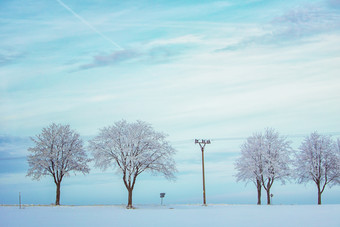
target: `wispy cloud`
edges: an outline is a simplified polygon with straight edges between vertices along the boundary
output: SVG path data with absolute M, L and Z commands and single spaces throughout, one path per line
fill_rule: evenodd
M 126 62 L 142 62 L 150 64 L 151 63 L 158 63 L 170 60 L 175 56 L 180 54 L 181 52 L 180 50 L 171 48 L 163 47 L 155 47 L 150 49 L 145 50 L 139 49 L 128 49 L 120 51 L 116 51 L 108 54 L 97 55 L 93 56 L 93 59 L 91 63 L 85 64 L 80 66 L 79 69 L 83 70 L 92 68 L 110 66 Z
M 277 45 L 288 44 L 296 42 L 305 41 L 304 39 L 326 33 L 339 31 L 340 25 L 340 12 L 336 10 L 332 10 L 329 6 L 322 5 L 308 4 L 289 9 L 281 15 L 273 18 L 270 22 L 261 28 L 262 32 L 258 35 L 254 35 L 246 37 L 239 41 L 217 50 L 218 51 L 224 51 L 237 50 L 256 45 Z M 331 4 L 339 4 L 338 1 L 330 1 Z
M 304 5 L 306 6 L 299 7 L 292 9 L 281 16 L 277 17 L 273 19 L 273 25 L 276 26 L 277 25 L 281 31 L 277 34 L 285 35 L 285 37 L 290 36 L 294 38 L 302 37 L 306 35 L 312 35 L 321 33 L 334 31 L 340 27 L 340 13 L 331 11 L 329 8 L 311 5 Z
M 26 152 L 28 147 L 31 143 L 30 139 L 27 137 L 18 137 L 12 136 L 0 135 L 0 161 L 3 160 L 12 160 L 25 159 L 26 157 Z
M 328 0 L 328 4 L 333 7 L 339 7 L 340 9 L 340 0 Z
M 158 63 L 171 60 L 176 56 L 182 54 L 184 50 L 188 50 L 192 46 L 197 44 L 201 42 L 201 38 L 191 35 L 182 36 L 168 39 L 162 39 L 154 40 L 150 42 L 136 45 L 134 48 L 117 51 L 108 54 L 94 55 L 91 63 L 85 64 L 80 66 L 79 69 L 87 69 L 112 65 L 115 65 L 119 63 L 126 62 Z
M 112 53 L 104 55 L 96 55 L 93 57 L 93 61 L 91 63 L 82 65 L 81 64 L 80 69 L 88 69 L 97 67 L 101 67 L 109 65 L 113 65 L 124 61 L 132 60 L 137 58 L 142 55 L 141 54 L 134 50 L 123 50 L 119 51 L 116 51 Z
M 2 49 L 4 50 L 0 50 L 0 66 L 2 66 L 14 63 L 17 60 L 24 56 L 24 54 L 20 52 L 14 51 L 10 49 Z
M 151 47 L 155 47 L 167 45 L 190 44 L 197 44 L 202 42 L 202 38 L 198 36 L 192 35 L 183 35 L 185 36 L 174 37 L 176 38 L 162 39 L 158 39 L 150 42 L 146 44 L 146 46 Z

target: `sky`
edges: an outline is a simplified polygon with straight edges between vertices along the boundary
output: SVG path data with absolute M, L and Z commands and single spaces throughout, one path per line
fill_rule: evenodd
M 291 140 L 293 149 L 297 150 L 304 137 L 315 131 L 336 138 L 340 137 L 340 0 L 280 1 L 276 0 L 184 1 L 131 1 L 100 0 L 96 1 L 56 0 L 0 0 L 0 204 L 16 204 L 20 191 L 25 204 L 49 204 L 55 202 L 55 186 L 50 176 L 35 182 L 27 176 L 27 148 L 33 145 L 29 138 L 40 133 L 42 129 L 52 123 L 68 124 L 81 135 L 85 142 L 94 137 L 100 129 L 122 119 L 130 122 L 140 120 L 148 122 L 157 130 L 168 134 L 168 139 L 177 151 L 175 158 L 178 170 L 176 182 L 169 182 L 161 177 L 144 174 L 138 178 L 134 191 L 134 203 L 147 204 L 160 203 L 159 192 L 166 192 L 164 203 L 202 203 L 201 155 L 199 146 L 194 144 L 194 139 L 211 139 L 213 144 L 207 145 L 205 154 L 207 203 L 257 204 L 256 187 L 251 183 L 236 182 L 234 164 L 240 153 L 240 147 L 247 137 L 268 127 L 272 127 Z M 112 169 L 103 172 L 93 167 L 89 175 L 76 174 L 62 180 L 61 204 L 123 204 L 127 202 L 127 193 L 120 176 Z M 299 185 L 292 180 L 284 185 L 277 181 L 272 188 L 273 204 L 315 204 L 318 197 L 314 184 Z M 340 185 L 325 189 L 323 203 L 340 203 Z M 265 204 L 265 194 L 262 199 Z

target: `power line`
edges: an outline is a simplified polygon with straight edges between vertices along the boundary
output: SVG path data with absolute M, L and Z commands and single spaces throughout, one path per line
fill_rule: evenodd
M 234 141 L 241 140 L 245 140 L 249 137 L 218 137 L 210 139 L 210 141 Z M 298 134 L 292 134 L 284 135 L 282 136 L 286 136 L 288 138 L 299 138 L 308 136 L 311 133 L 300 133 Z M 177 144 L 181 144 L 192 143 L 193 139 L 184 139 L 186 140 L 182 140 L 172 141 L 172 143 Z M 340 132 L 325 132 L 319 134 L 326 135 L 335 136 L 340 135 Z

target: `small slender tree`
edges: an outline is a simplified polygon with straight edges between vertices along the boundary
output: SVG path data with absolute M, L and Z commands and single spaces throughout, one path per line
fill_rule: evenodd
M 60 193 L 61 183 L 64 177 L 69 175 L 70 172 L 81 172 L 85 174 L 89 173 L 89 169 L 88 165 L 89 160 L 83 146 L 83 142 L 78 133 L 70 129 L 70 125 L 62 125 L 53 123 L 49 126 L 42 129 L 42 133 L 31 139 L 34 142 L 35 146 L 27 149 L 31 153 L 28 157 L 28 161 L 29 167 L 27 176 L 31 176 L 35 180 L 39 180 L 43 176 L 48 175 L 52 176 L 56 185 L 56 198 L 55 205 L 60 205 Z
M 295 169 L 297 181 L 300 183 L 306 183 L 312 181 L 316 184 L 317 188 L 318 201 L 318 205 L 321 205 L 322 201 L 322 193 L 324 192 L 326 185 L 332 186 L 340 182 L 340 164 L 339 145 L 340 147 L 339 139 L 336 144 L 329 136 L 321 135 L 315 132 L 305 138 L 296 154 Z
M 257 189 L 257 204 L 261 206 L 261 192 L 262 186 L 263 164 L 263 156 L 262 152 L 263 148 L 263 138 L 262 134 L 257 133 L 252 136 L 248 137 L 246 141 L 241 146 L 241 156 L 236 160 L 235 167 L 237 171 L 236 177 L 238 181 L 245 181 L 247 184 L 249 181 L 254 183 Z
M 110 167 L 116 167 L 123 180 L 125 186 L 128 192 L 128 201 L 127 208 L 132 208 L 132 196 L 137 177 L 143 172 L 148 171 L 155 174 L 160 173 L 164 175 L 167 179 L 175 179 L 174 173 L 176 172 L 174 157 L 175 151 L 165 139 L 167 135 L 155 131 L 148 123 L 140 121 L 133 123 L 129 123 L 124 120 L 115 123 L 114 125 L 101 129 L 98 135 L 91 141 L 89 146 L 93 153 L 95 162 L 95 166 L 104 170 Z

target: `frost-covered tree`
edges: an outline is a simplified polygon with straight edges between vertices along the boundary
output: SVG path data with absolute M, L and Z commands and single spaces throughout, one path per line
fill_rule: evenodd
M 260 133 L 253 134 L 253 136 L 249 137 L 245 143 L 241 147 L 241 157 L 236 162 L 235 168 L 238 171 L 236 175 L 238 181 L 251 181 L 255 184 L 257 188 L 258 200 L 257 204 L 261 204 L 261 190 L 262 186 L 266 190 L 267 196 L 267 204 L 270 204 L 270 190 L 275 180 L 279 180 L 284 184 L 286 178 L 290 175 L 290 171 L 289 167 L 290 161 L 289 155 L 291 150 L 290 143 L 286 138 L 281 136 L 273 129 L 266 129 L 264 134 Z
M 95 162 L 95 166 L 104 170 L 109 167 L 113 167 L 117 169 L 117 173 L 121 175 L 125 186 L 128 192 L 128 201 L 127 208 L 132 208 L 132 194 L 137 177 L 143 172 L 148 171 L 154 174 L 161 173 L 168 179 L 175 179 L 174 173 L 176 172 L 174 157 L 175 151 L 172 147 L 166 140 L 166 135 L 155 131 L 148 123 L 140 121 L 133 123 L 129 123 L 124 120 L 122 120 L 115 123 L 114 125 L 101 129 L 99 133 L 94 139 L 90 141 L 90 148 L 93 152 Z
M 253 182 L 257 188 L 257 204 L 261 206 L 261 193 L 262 185 L 263 163 L 262 153 L 263 147 L 263 136 L 260 134 L 253 134 L 253 136 L 248 137 L 246 141 L 241 147 L 241 156 L 236 160 L 235 167 L 237 171 L 236 177 L 238 181 Z
M 318 204 L 321 205 L 321 197 L 326 185 L 332 186 L 340 182 L 340 168 L 339 164 L 340 160 L 339 155 L 339 145 L 340 147 L 339 139 L 336 144 L 329 136 L 321 135 L 315 132 L 305 138 L 296 154 L 295 169 L 297 179 L 299 183 L 306 183 L 312 181 L 316 184 L 318 192 Z
M 29 167 L 27 176 L 31 176 L 35 180 L 39 180 L 43 176 L 48 175 L 52 176 L 56 185 L 56 198 L 55 205 L 60 205 L 60 189 L 62 180 L 65 176 L 69 176 L 70 172 L 81 172 L 84 174 L 89 173 L 89 169 L 88 165 L 89 160 L 83 146 L 83 142 L 78 133 L 70 129 L 70 125 L 62 125 L 53 123 L 47 127 L 42 129 L 42 133 L 31 139 L 36 146 L 28 148 L 28 151 L 32 154 L 28 155 L 28 161 Z
M 338 138 L 335 145 L 335 149 L 336 161 L 337 159 L 336 163 L 337 163 L 334 168 L 335 170 L 333 171 L 340 173 L 340 139 Z M 340 184 L 340 177 L 337 177 L 335 180 L 336 184 Z
M 278 132 L 271 128 L 267 128 L 264 134 L 263 161 L 264 161 L 263 165 L 262 184 L 267 193 L 267 205 L 271 204 L 271 195 L 270 190 L 273 184 L 276 180 L 280 180 L 282 184 L 285 184 L 285 180 L 291 175 L 291 172 L 289 166 L 291 162 L 290 156 L 291 152 L 290 141 L 288 141 L 286 137 L 280 136 Z

